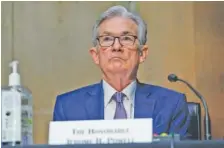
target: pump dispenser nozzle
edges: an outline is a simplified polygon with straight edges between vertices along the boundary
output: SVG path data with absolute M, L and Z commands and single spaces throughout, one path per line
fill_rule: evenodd
M 19 62 L 17 61 L 13 61 L 9 64 L 9 68 L 10 66 L 12 68 L 12 72 L 9 76 L 9 86 L 13 86 L 20 85 L 20 76 L 17 70 L 18 70 L 18 66 Z

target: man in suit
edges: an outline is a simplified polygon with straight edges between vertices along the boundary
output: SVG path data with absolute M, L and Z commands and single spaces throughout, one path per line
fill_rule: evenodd
M 58 96 L 55 105 L 53 117 L 53 121 L 84 120 L 98 120 L 140 118 L 153 118 L 153 132 L 157 134 L 166 133 L 176 133 L 184 136 L 186 135 L 189 122 L 188 108 L 186 102 L 185 95 L 162 87 L 148 84 L 140 83 L 137 78 L 137 73 L 139 64 L 144 62 L 148 54 L 148 46 L 146 45 L 147 37 L 147 27 L 141 17 L 128 11 L 123 6 L 115 6 L 110 8 L 102 14 L 100 20 L 97 21 L 93 28 L 93 46 L 90 50 L 90 53 L 95 64 L 98 65 L 102 72 L 102 80 L 98 83 L 77 89 L 73 91 L 62 94 Z

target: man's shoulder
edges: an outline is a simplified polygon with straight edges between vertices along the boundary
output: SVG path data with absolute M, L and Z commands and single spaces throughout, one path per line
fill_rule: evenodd
M 157 93 L 158 92 L 163 93 L 174 94 L 178 95 L 182 95 L 183 94 L 179 92 L 170 88 L 165 87 L 158 85 L 143 83 L 141 83 L 139 84 L 145 87 L 145 89 L 153 90 L 152 91 Z
M 90 93 L 94 91 L 100 87 L 100 83 L 94 83 L 96 84 L 86 85 L 88 86 L 83 86 L 73 90 L 59 94 L 57 97 L 59 100 L 59 98 L 63 99 L 61 98 L 65 99 L 68 98 L 66 99 L 73 98 L 81 98 L 81 96 L 85 95 L 86 93 Z M 78 97 L 79 95 L 80 97 Z
M 176 108 L 177 106 L 177 104 L 182 104 L 182 105 L 187 103 L 187 100 L 185 94 L 182 93 L 172 89 L 157 85 L 147 84 L 143 84 L 144 86 L 145 91 L 148 91 L 152 93 L 149 96 L 149 98 L 152 98 L 148 100 L 155 100 L 157 102 L 157 106 L 159 106 L 159 108 L 163 108 L 165 107 L 167 108 L 168 106 L 172 108 Z
M 159 98 L 166 99 L 170 100 L 171 98 L 174 102 L 175 99 L 177 99 L 176 101 L 180 99 L 185 99 L 185 94 L 182 93 L 177 91 L 170 88 L 162 87 L 164 86 L 155 85 L 151 84 L 141 83 L 142 86 L 144 86 L 144 89 L 147 89 L 145 90 L 151 92 L 151 95 L 158 96 Z

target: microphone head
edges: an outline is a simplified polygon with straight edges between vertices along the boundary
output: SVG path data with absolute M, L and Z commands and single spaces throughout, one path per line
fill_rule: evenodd
M 174 82 L 178 81 L 178 77 L 174 74 L 170 74 L 169 76 L 168 74 L 168 79 L 170 82 Z

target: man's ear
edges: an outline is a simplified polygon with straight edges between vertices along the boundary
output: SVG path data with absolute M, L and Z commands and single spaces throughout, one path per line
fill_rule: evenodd
M 99 60 L 98 49 L 97 51 L 96 47 L 92 47 L 89 51 L 90 54 L 94 62 L 94 63 L 98 65 L 99 64 Z
M 148 46 L 147 45 L 143 45 L 139 54 L 140 54 L 140 63 L 143 63 L 146 59 L 146 58 L 148 55 Z

